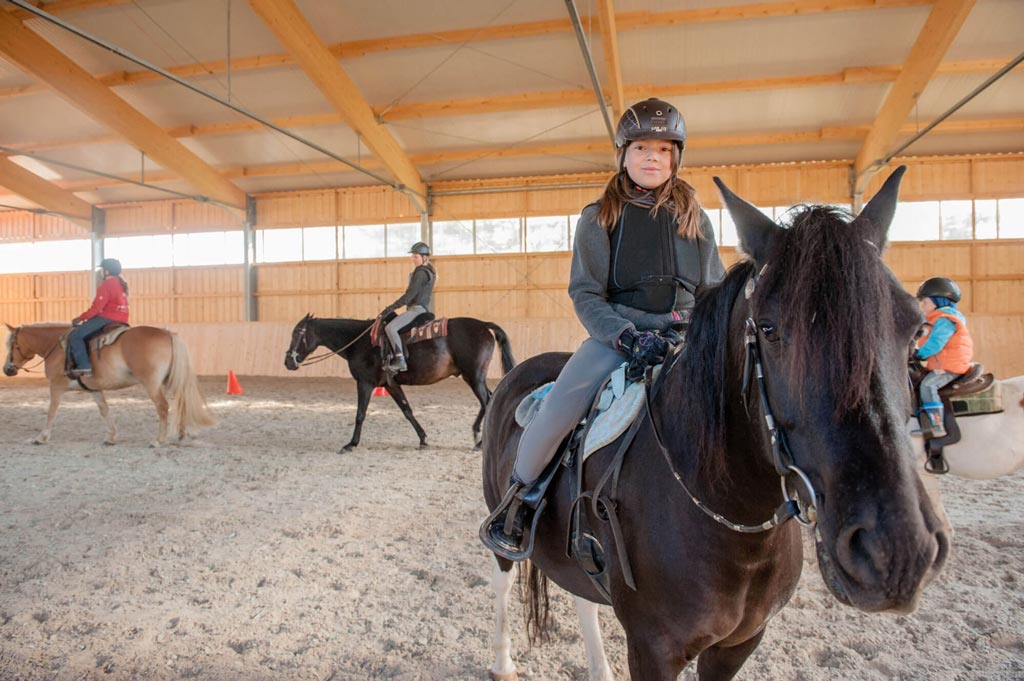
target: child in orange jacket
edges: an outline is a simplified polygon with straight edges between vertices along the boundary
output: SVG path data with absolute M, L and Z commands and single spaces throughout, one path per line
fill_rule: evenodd
M 914 357 L 922 361 L 929 372 L 920 383 L 921 406 L 926 415 L 931 432 L 922 434 L 931 437 L 944 437 L 946 433 L 943 423 L 943 407 L 938 390 L 969 370 L 973 354 L 973 342 L 968 330 L 965 317 L 955 306 L 961 299 L 961 292 L 956 283 L 945 277 L 933 277 L 922 283 L 917 292 L 919 306 L 926 316 L 925 328 Z

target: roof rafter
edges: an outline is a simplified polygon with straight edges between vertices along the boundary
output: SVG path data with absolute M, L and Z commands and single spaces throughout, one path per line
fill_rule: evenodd
M 977 0 L 937 0 L 908 55 L 895 82 L 887 95 L 855 160 L 854 169 L 853 195 L 858 197 L 867 186 L 872 174 L 880 168 L 874 166 L 893 145 L 903 124 L 907 119 L 916 101 L 934 75 L 943 57 L 975 4 Z
M 418 171 L 404 151 L 387 129 L 376 120 L 374 112 L 358 88 L 326 46 L 292 0 L 248 0 L 251 7 L 282 44 L 286 47 L 309 78 L 367 144 L 398 182 L 422 197 L 426 197 L 426 186 Z
M 613 119 L 617 121 L 625 109 L 624 90 L 620 64 L 617 35 L 616 18 L 613 0 L 598 0 L 597 7 L 607 79 L 606 86 L 611 98 Z
M 663 12 L 633 11 L 614 15 L 617 31 L 638 30 L 668 26 L 876 9 L 933 5 L 934 0 L 790 0 L 785 1 Z M 552 20 L 406 35 L 337 43 L 327 47 L 339 59 L 354 58 L 377 52 L 491 41 L 495 40 L 573 32 L 569 19 Z M 259 55 L 230 60 L 230 69 L 233 73 L 294 65 L 296 61 L 289 53 Z M 167 68 L 170 73 L 183 78 L 222 74 L 228 70 L 228 60 L 215 60 L 207 62 Z M 150 70 L 120 71 L 99 76 L 100 81 L 111 87 L 158 81 L 161 77 Z M 39 92 L 41 87 L 19 86 L 0 91 L 0 97 L 13 97 Z M 126 0 L 92 0 L 96 2 L 115 2 L 119 5 Z
M 39 0 L 28 0 L 28 4 L 44 9 L 51 14 L 57 15 L 92 9 L 128 4 L 134 0 L 56 0 L 52 2 L 45 3 Z M 13 16 L 21 20 L 32 18 L 36 16 L 13 5 L 5 5 L 5 9 Z
M 610 149 L 606 138 L 552 145 L 546 144 L 496 148 L 479 148 L 413 154 L 409 157 L 418 167 L 450 162 L 460 162 L 488 158 L 521 158 L 596 153 L 608 153 L 610 162 Z M 843 140 L 863 140 L 871 127 L 867 125 L 829 126 L 820 129 L 709 136 L 695 136 L 687 140 L 690 149 L 802 143 Z M 295 163 L 226 167 L 220 169 L 224 176 L 230 178 L 301 175 L 349 172 L 351 168 L 335 161 L 312 161 Z M 1024 118 L 1010 118 L 945 121 L 934 130 L 932 134 L 961 134 L 1024 131 Z M 114 180 L 89 180 L 62 181 L 56 184 L 66 190 L 85 191 L 125 184 Z M 168 172 L 147 173 L 147 181 L 153 183 L 172 181 L 178 179 Z M 369 168 L 382 168 L 382 164 L 377 159 L 368 159 L 363 165 Z M 916 127 L 908 122 L 901 129 L 902 133 L 912 134 Z
M 176 173 L 199 193 L 224 204 L 240 207 L 245 206 L 245 193 L 150 120 L 119 97 L 61 52 L 23 25 L 20 20 L 3 11 L 0 15 L 0 55 L 34 77 L 50 86 L 55 92 L 92 118 L 120 134 L 162 166 Z
M 900 65 L 849 67 L 840 72 L 743 80 L 653 85 L 633 85 L 625 87 L 624 93 L 631 98 L 685 96 L 773 89 L 894 81 L 900 72 Z M 386 121 L 455 116 L 586 105 L 593 103 L 593 95 L 588 90 L 571 90 L 400 104 L 388 107 L 383 106 L 373 109 L 378 116 L 387 107 Z M 165 132 L 176 138 L 185 138 L 261 131 L 267 129 L 261 123 L 246 120 L 221 123 L 183 125 L 164 128 Z M 6 146 L 27 151 L 63 148 L 120 141 L 115 134 L 44 141 L 10 142 Z M 944 62 L 937 70 L 938 74 L 990 73 L 1006 63 L 1007 59 L 984 59 L 968 61 Z M 289 116 L 272 119 L 274 124 L 287 128 L 343 124 L 346 119 L 338 113 Z
M 76 196 L 71 192 L 56 185 L 31 172 L 4 156 L 0 156 L 0 186 L 46 210 L 89 224 L 92 218 L 92 205 Z

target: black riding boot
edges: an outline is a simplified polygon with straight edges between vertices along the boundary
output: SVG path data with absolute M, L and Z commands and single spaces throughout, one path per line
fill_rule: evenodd
M 529 558 L 533 549 L 533 533 L 535 517 L 544 503 L 535 483 L 527 485 L 520 480 L 513 474 L 509 487 L 504 497 L 495 509 L 485 520 L 480 528 L 479 535 L 484 545 L 497 555 L 512 561 L 522 561 Z

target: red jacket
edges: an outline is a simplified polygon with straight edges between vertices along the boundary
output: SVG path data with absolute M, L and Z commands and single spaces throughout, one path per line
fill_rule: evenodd
M 78 317 L 82 322 L 96 316 L 100 316 L 113 321 L 128 323 L 129 317 L 128 296 L 123 290 L 121 282 L 118 277 L 108 276 L 99 286 L 94 300 L 90 308 Z

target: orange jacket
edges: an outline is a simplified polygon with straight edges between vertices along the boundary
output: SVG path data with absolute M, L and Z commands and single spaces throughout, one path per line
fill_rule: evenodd
M 919 342 L 919 347 L 924 345 L 935 322 L 942 317 L 955 324 L 956 330 L 943 347 L 936 353 L 926 359 L 925 366 L 929 371 L 939 370 L 957 374 L 963 374 L 969 369 L 973 355 L 973 341 L 967 328 L 966 321 L 961 314 L 953 314 L 940 308 L 927 313 L 924 333 Z

